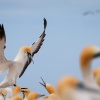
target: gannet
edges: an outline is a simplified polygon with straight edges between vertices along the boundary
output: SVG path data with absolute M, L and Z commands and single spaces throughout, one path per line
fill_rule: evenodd
M 99 87 L 100 87 L 100 67 L 98 67 L 94 69 L 93 72 L 94 79 Z
M 30 94 L 29 92 L 28 99 L 26 100 L 36 100 L 41 97 L 46 96 L 43 94 L 39 94 L 36 92 L 31 92 Z
M 23 99 L 20 94 L 22 92 L 22 88 L 20 86 L 14 85 L 12 98 L 11 100 L 23 100 Z
M 100 48 L 96 46 L 88 46 L 84 48 L 81 53 L 80 58 L 80 65 L 83 77 L 83 81 L 89 86 L 93 87 L 98 88 L 98 87 L 93 77 L 92 69 L 91 66 L 92 60 L 98 57 L 100 57 Z
M 46 27 L 47 23 L 46 19 L 44 17 L 44 30 L 43 32 L 37 41 L 35 42 L 30 46 L 24 46 L 20 48 L 18 53 L 14 60 L 13 61 L 11 60 L 7 60 L 4 55 L 4 49 L 6 46 L 5 47 L 6 40 L 6 36 L 5 31 L 3 25 L 0 25 L 0 73 L 2 73 L 8 69 L 8 72 L 4 79 L 0 84 L 0 88 L 4 88 L 10 86 L 14 86 L 12 85 L 16 84 L 16 80 L 19 76 L 19 79 L 23 74 L 28 66 L 31 62 L 32 60 L 32 56 L 33 58 L 34 54 L 38 52 L 41 47 L 41 46 L 43 43 L 45 35 L 46 35 L 45 32 Z
M 1 90 L 0 93 L 0 100 L 6 100 L 6 96 L 7 94 L 6 90 Z
M 21 88 L 21 92 L 23 92 L 23 99 L 26 100 L 27 100 L 28 96 L 30 92 L 31 91 L 27 88 Z
M 21 92 L 23 92 L 24 98 L 22 99 L 27 100 L 31 98 L 34 100 L 35 99 L 39 98 L 39 97 L 46 96 L 44 94 L 43 95 L 38 94 L 37 92 L 31 92 L 29 89 L 29 88 L 21 88 Z M 29 95 L 31 95 L 30 97 Z M 29 96 L 29 97 L 28 97 Z
M 47 91 L 48 91 L 49 95 L 44 97 L 43 100 L 47 100 L 45 99 L 50 100 L 57 100 L 58 99 L 57 96 L 55 88 L 50 84 L 46 83 L 43 79 L 41 76 L 41 78 L 43 83 L 39 82 L 42 86 L 44 86 Z
M 45 82 L 41 76 L 41 78 L 43 83 L 39 82 L 42 86 L 44 86 L 46 90 L 47 90 L 49 94 L 54 93 L 56 94 L 56 91 L 52 85 Z
M 48 100 L 58 100 L 58 96 L 54 93 L 53 93 L 48 96 Z
M 100 98 L 97 98 L 95 99 L 92 95 L 95 95 L 98 97 L 100 93 L 100 91 L 94 88 L 88 87 L 81 81 L 75 77 L 71 76 L 66 76 L 62 78 L 58 81 L 57 85 L 56 89 L 57 87 L 57 92 L 59 96 L 60 99 L 62 100 L 99 100 Z M 93 94 L 91 95 L 89 94 Z
M 9 87 L 5 88 L 4 90 L 6 94 L 5 96 L 5 100 L 11 100 L 11 99 L 13 95 L 12 89 Z

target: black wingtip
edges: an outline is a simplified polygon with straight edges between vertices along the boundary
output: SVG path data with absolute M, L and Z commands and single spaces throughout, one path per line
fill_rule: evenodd
M 14 84 L 12 85 L 15 87 L 18 85 Z
M 2 29 L 4 32 L 4 27 L 2 23 Z
M 1 41 L 4 37 L 6 43 L 6 36 L 3 24 L 0 24 L 0 37 Z
M 44 17 L 44 31 L 46 29 L 47 25 L 47 21 Z

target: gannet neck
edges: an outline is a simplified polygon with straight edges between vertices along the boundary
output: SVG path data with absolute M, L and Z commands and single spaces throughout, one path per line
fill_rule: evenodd
M 91 68 L 91 64 L 90 63 L 85 66 L 81 67 L 83 77 L 85 81 L 88 81 L 93 80 L 93 76 Z
M 24 93 L 26 97 L 27 99 L 30 92 L 30 90 L 28 88 L 27 91 L 24 92 Z
M 54 88 L 51 84 L 46 83 L 46 88 L 49 93 L 49 94 L 54 93 L 56 94 L 56 92 Z
M 19 86 L 15 86 L 13 89 L 13 96 L 20 95 L 21 89 Z
M 17 55 L 14 60 L 15 61 L 22 62 L 25 57 L 25 53 L 22 51 L 20 49 Z
M 6 96 L 7 98 L 11 98 L 13 93 L 12 94 L 12 89 L 8 87 L 4 89 L 7 91 L 7 95 Z

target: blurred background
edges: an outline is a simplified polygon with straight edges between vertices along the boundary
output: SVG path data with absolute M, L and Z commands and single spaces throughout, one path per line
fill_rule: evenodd
M 46 34 L 45 40 L 40 50 L 34 57 L 34 64 L 31 63 L 25 72 L 23 76 L 19 79 L 17 79 L 17 85 L 19 85 L 22 87 L 26 87 L 30 88 L 31 91 L 35 91 L 41 94 L 42 93 L 47 95 L 48 94 L 44 87 L 43 87 L 38 83 L 41 82 L 40 76 L 41 77 L 46 81 L 46 82 L 51 84 L 56 87 L 57 82 L 62 76 L 67 75 L 73 75 L 79 78 L 80 79 L 82 79 L 82 75 L 80 69 L 80 64 L 79 60 L 80 54 L 82 50 L 85 46 L 91 45 L 95 45 L 100 46 L 100 0 L 0 0 L 0 24 L 4 23 L 3 24 L 5 29 L 7 41 L 6 44 L 5 55 L 7 59 L 9 59 L 13 60 L 17 54 L 20 47 L 26 45 L 30 45 L 35 41 L 36 41 L 43 31 L 43 18 L 46 18 L 48 23 L 47 25 Z M 96 67 L 100 66 L 100 57 L 92 62 L 92 70 Z M 6 73 L 0 75 L 0 82 L 3 80 L 7 72 L 4 72 Z

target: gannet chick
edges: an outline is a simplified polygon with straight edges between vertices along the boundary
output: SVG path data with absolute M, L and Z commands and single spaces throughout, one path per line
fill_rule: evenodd
M 45 87 L 49 94 L 54 93 L 56 94 L 56 91 L 52 85 L 45 82 L 41 76 L 41 78 L 43 83 L 39 82 L 41 85 Z
M 42 95 L 37 93 L 38 92 L 31 92 L 30 94 L 29 92 L 28 99 L 26 100 L 36 100 L 41 97 L 45 96 L 43 93 Z

